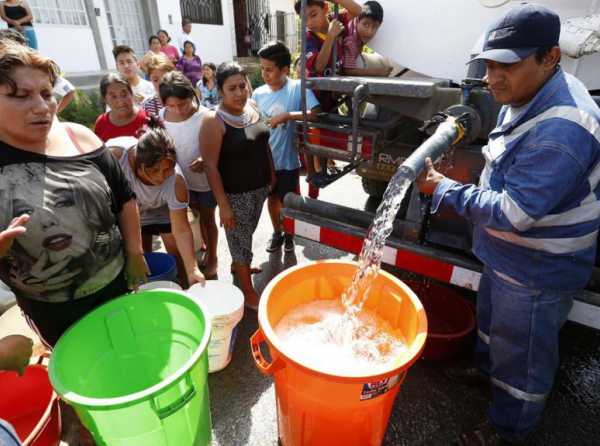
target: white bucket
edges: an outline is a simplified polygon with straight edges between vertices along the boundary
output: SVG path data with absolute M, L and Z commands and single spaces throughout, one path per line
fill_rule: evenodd
M 178 284 L 174 282 L 170 281 L 153 281 L 155 282 L 150 282 L 140 285 L 139 289 L 140 291 L 147 290 L 164 289 L 173 290 L 177 290 L 181 291 L 182 287 Z
M 206 285 L 195 284 L 187 291 L 192 297 L 201 301 L 212 317 L 212 332 L 208 348 L 209 368 L 210 373 L 222 370 L 230 363 L 237 333 L 237 327 L 243 316 L 244 310 L 244 299 L 242 291 L 230 283 L 215 281 L 206 281 Z

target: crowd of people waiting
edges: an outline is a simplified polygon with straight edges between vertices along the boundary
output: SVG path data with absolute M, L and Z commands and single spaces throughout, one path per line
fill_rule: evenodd
M 3 3 L 2 14 L 15 29 L 3 32 L 0 41 L 0 114 L 7 117 L 0 124 L 1 173 L 0 204 L 4 221 L 0 235 L 0 278 L 14 290 L 20 307 L 48 345 L 52 346 L 68 326 L 99 304 L 143 283 L 148 273 L 143 254 L 152 250 L 153 236 L 161 236 L 166 250 L 177 258 L 180 283 L 185 286 L 217 278 L 217 206 L 232 258 L 231 269 L 238 279 L 247 306 L 256 310 L 259 298 L 252 284 L 252 238 L 266 200 L 274 231 L 266 251 L 294 251 L 293 237 L 283 234 L 279 216 L 285 194 L 299 192 L 300 160 L 296 146 L 294 121 L 302 120 L 300 80 L 291 78 L 292 55 L 282 42 L 271 42 L 258 51 L 264 85 L 253 91 L 246 72 L 238 63 L 202 64 L 191 36 L 191 21 L 183 19 L 183 34 L 175 47 L 164 29 L 149 39 L 150 51 L 139 61 L 133 49 L 122 44 L 113 49 L 117 72 L 104 75 L 98 87 L 107 111 L 98 116 L 93 132 L 82 125 L 58 121 L 56 97 L 66 96 L 55 88 L 64 80 L 56 63 L 35 50 L 25 28 L 31 20 L 31 12 L 24 1 L 21 6 L 28 15 L 21 20 L 5 10 L 14 2 Z M 315 75 L 328 75 L 317 66 L 323 57 L 332 58 L 328 40 L 339 34 L 338 21 L 329 17 L 326 1 L 308 1 L 309 40 L 320 35 L 321 28 L 329 27 L 328 36 L 307 54 L 307 68 Z M 348 29 L 378 28 L 384 15 L 378 3 L 371 1 L 362 6 L 351 0 L 339 0 L 356 23 Z M 204 257 L 198 263 L 187 210 L 199 217 Z M 309 90 L 307 96 L 310 120 L 321 108 L 318 98 Z M 338 51 L 340 61 L 350 52 Z M 354 34 L 354 44 L 362 38 Z

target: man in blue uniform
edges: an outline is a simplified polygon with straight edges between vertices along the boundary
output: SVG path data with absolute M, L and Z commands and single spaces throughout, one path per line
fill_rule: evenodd
M 529 4 L 511 10 L 489 28 L 482 53 L 476 59 L 485 60 L 489 88 L 496 101 L 502 104 L 497 126 L 490 134 L 488 145 L 483 149 L 486 165 L 478 185 L 462 185 L 437 173 L 428 159 L 427 171 L 419 180 L 421 188 L 435 187 L 431 212 L 435 212 L 442 206 L 448 206 L 474 224 L 473 252 L 484 264 L 477 305 L 478 337 L 475 355 L 477 368 L 489 378 L 492 394 L 488 428 L 461 436 L 458 443 L 469 445 L 506 444 L 523 442 L 539 421 L 559 363 L 558 334 L 572 306 L 574 297 L 583 290 L 590 277 L 596 253 L 600 212 L 600 111 L 581 82 L 560 68 L 560 18 L 546 7 Z

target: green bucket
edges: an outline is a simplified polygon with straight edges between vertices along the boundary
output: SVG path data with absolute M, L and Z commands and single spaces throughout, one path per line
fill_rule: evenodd
M 55 391 L 75 409 L 84 425 L 92 434 L 98 445 L 121 446 L 166 446 L 209 445 L 211 441 L 211 422 L 207 381 L 208 369 L 207 348 L 211 331 L 209 314 L 200 303 L 178 291 L 152 290 L 120 297 L 94 310 L 71 327 L 60 339 L 56 345 L 49 364 L 49 375 Z

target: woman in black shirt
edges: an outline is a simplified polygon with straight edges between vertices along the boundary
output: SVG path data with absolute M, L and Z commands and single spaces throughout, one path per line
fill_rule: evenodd
M 258 303 L 258 295 L 251 281 L 252 236 L 257 226 L 264 203 L 270 190 L 275 184 L 275 173 L 269 144 L 270 130 L 260 119 L 259 113 L 254 103 L 248 100 L 249 96 L 248 85 L 244 70 L 236 63 L 223 63 L 217 70 L 217 85 L 222 101 L 217 110 L 207 113 L 203 121 L 200 137 L 205 170 L 212 190 L 218 203 L 221 223 L 225 228 L 228 244 L 233 262 L 233 270 L 238 278 L 245 297 L 246 306 L 256 310 Z
M 4 41 L 0 45 L 0 179 L 0 277 L 16 295 L 19 306 L 36 327 L 44 341 L 52 346 L 70 325 L 97 306 L 134 288 L 144 281 L 148 272 L 141 245 L 139 217 L 134 195 L 117 162 L 94 134 L 86 128 L 77 124 L 61 123 L 56 119 L 56 103 L 52 91 L 58 68 L 51 60 L 23 46 Z
M 33 15 L 30 7 L 26 1 L 22 0 L 5 0 L 0 7 L 0 17 L 7 23 L 9 28 L 14 28 L 26 38 L 29 46 L 34 49 L 38 49 L 37 37 L 33 25 Z

